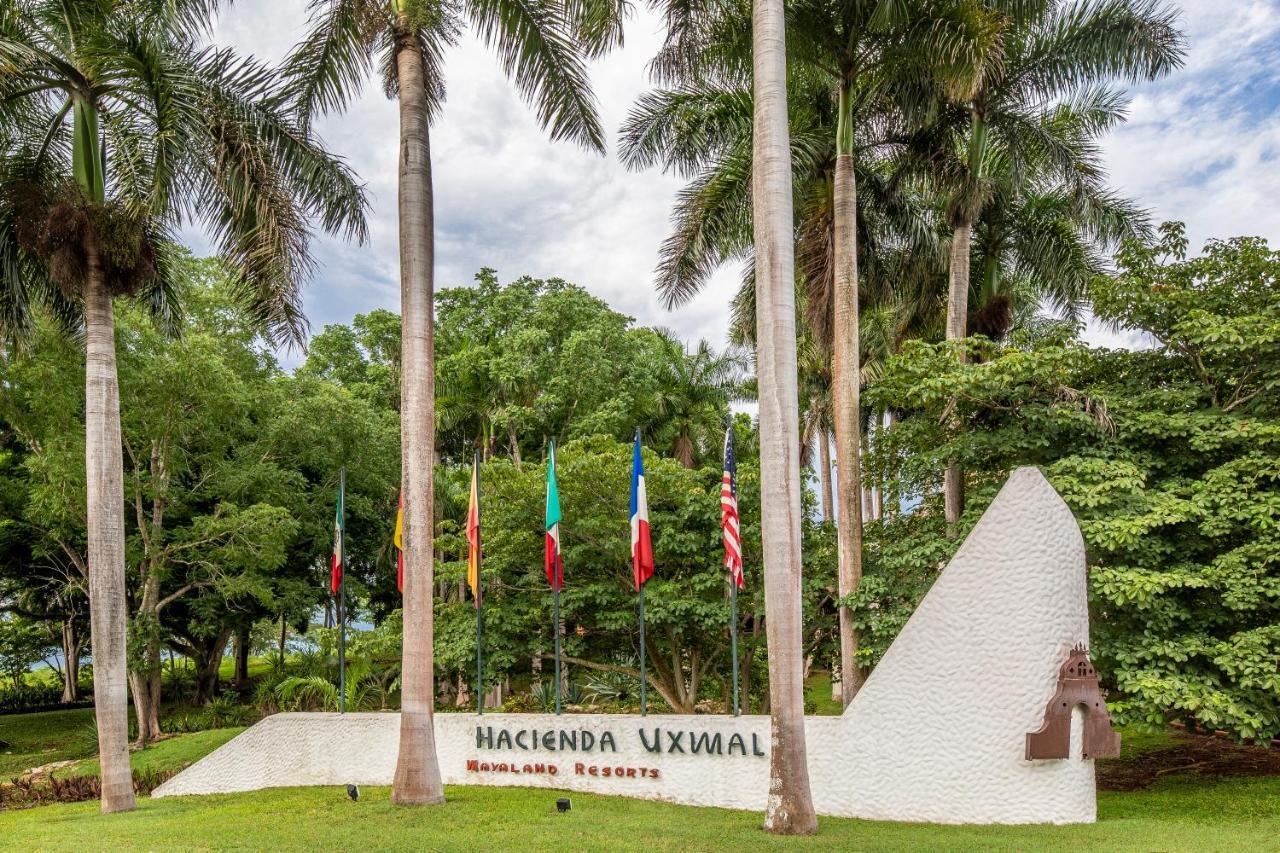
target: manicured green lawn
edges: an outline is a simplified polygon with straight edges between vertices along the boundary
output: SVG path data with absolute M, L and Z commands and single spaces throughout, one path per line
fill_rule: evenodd
M 83 759 L 80 763 L 60 770 L 57 775 L 98 773 L 97 760 L 90 757 L 96 753 L 93 708 L 32 714 L 0 716 L 0 739 L 13 745 L 0 751 L 0 780 L 6 780 L 31 768 L 65 760 Z M 171 737 L 130 755 L 133 768 L 140 771 L 160 771 L 181 768 L 204 756 L 242 731 L 244 727 L 217 729 Z
M 0 779 L 7 779 L 33 767 L 64 760 L 83 758 L 96 752 L 96 741 L 93 736 L 94 713 L 92 708 L 30 714 L 0 715 L 0 741 L 6 741 L 11 745 L 0 749 Z
M 359 803 L 350 802 L 340 788 L 286 789 L 235 795 L 141 800 L 137 813 L 102 817 L 95 802 L 0 813 L 0 849 L 25 850 L 143 849 L 147 850 L 268 849 L 275 851 L 328 849 L 481 850 L 747 850 L 788 848 L 882 850 L 1050 850 L 1090 848 L 1109 851 L 1275 850 L 1280 836 L 1280 779 L 1199 782 L 1166 783 L 1149 792 L 1099 795 L 1100 821 L 1093 825 L 1062 827 L 945 827 L 822 818 L 820 835 L 807 839 L 779 839 L 762 832 L 759 814 L 574 794 L 571 814 L 554 813 L 555 791 L 453 786 L 443 807 L 411 809 L 391 807 L 386 788 L 365 789 Z
M 135 772 L 162 772 L 182 769 L 213 751 L 243 731 L 245 727 L 230 727 L 172 736 L 131 753 L 131 766 Z M 69 767 L 59 775 L 96 775 L 100 772 L 97 759 L 90 759 Z

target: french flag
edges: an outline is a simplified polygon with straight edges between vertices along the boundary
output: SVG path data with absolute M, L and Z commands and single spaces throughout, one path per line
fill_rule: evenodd
M 637 591 L 654 574 L 654 562 L 651 541 L 647 496 L 641 451 L 639 430 L 637 428 L 634 445 L 632 482 L 630 507 L 631 541 L 634 580 Z

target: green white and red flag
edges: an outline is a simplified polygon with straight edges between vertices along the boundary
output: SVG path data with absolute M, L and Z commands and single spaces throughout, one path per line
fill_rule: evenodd
M 337 595 L 342 584 L 344 567 L 343 562 L 344 511 L 344 490 L 340 484 L 338 494 L 334 525 L 334 543 L 331 561 L 331 593 Z
M 563 562 L 560 546 L 560 531 L 559 527 L 562 516 L 558 492 L 555 465 L 555 449 L 553 441 L 550 447 L 547 475 L 545 525 L 545 548 L 544 561 L 547 580 L 552 589 L 557 591 L 563 586 Z

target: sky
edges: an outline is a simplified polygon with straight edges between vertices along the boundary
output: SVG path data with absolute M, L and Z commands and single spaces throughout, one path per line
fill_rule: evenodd
M 668 327 L 692 344 L 701 338 L 724 345 L 730 297 L 737 287 L 738 270 L 722 269 L 699 296 L 673 312 L 662 308 L 653 289 L 653 271 L 680 179 L 657 171 L 629 172 L 616 159 L 616 133 L 635 99 L 650 86 L 646 66 L 663 37 L 658 18 L 638 7 L 627 26 L 625 47 L 592 64 L 591 77 L 611 149 L 604 155 L 548 140 L 488 49 L 466 34 L 447 58 L 447 103 L 432 129 L 437 245 L 436 287 L 467 285 L 480 267 L 494 267 L 504 282 L 522 276 L 559 277 L 578 284 L 642 324 Z M 1131 88 L 1130 120 L 1105 139 L 1113 185 L 1152 211 L 1154 220 L 1185 220 L 1193 247 L 1212 237 L 1261 235 L 1280 247 L 1280 52 L 1280 0 L 1181 0 L 1182 24 L 1190 45 L 1186 67 L 1164 80 Z M 359 246 L 317 234 L 312 246 L 319 267 L 304 296 L 313 333 L 378 307 L 398 310 L 396 214 L 397 111 L 372 79 L 361 98 L 344 114 L 325 117 L 316 126 L 327 147 L 345 159 L 366 183 L 372 206 L 369 243 Z M 214 40 L 275 63 L 306 33 L 306 0 L 241 0 L 219 17 Z M 1087 338 L 1104 345 L 1141 345 L 1140 339 L 1090 325 Z M 192 233 L 193 249 L 208 252 L 208 242 Z

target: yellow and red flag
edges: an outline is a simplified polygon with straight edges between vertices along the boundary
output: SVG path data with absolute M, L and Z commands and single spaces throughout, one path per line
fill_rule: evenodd
M 398 507 L 393 540 L 397 558 L 397 588 L 402 594 L 404 587 L 404 557 L 403 532 L 404 528 L 403 513 L 404 506 L 403 493 L 398 497 Z
M 481 603 L 480 580 L 481 546 L 479 491 L 479 458 L 478 453 L 473 462 L 469 505 L 466 526 L 466 535 L 468 543 L 468 560 L 467 583 L 471 591 L 475 605 L 478 609 Z

